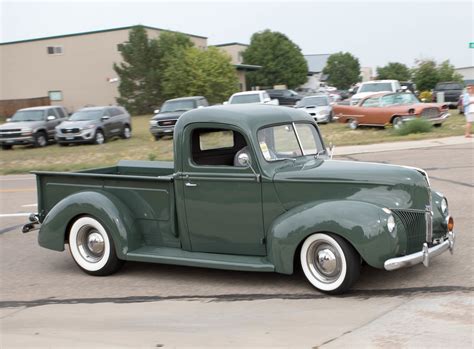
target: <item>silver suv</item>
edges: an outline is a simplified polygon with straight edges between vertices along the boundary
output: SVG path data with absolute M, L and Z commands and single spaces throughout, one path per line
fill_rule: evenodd
M 40 107 L 25 108 L 17 111 L 11 118 L 7 119 L 5 124 L 0 125 L 0 143 L 3 150 L 11 149 L 13 145 L 33 145 L 37 147 L 42 147 L 47 145 L 49 141 L 54 141 L 55 127 L 67 118 L 67 112 L 63 107 L 57 106 L 42 106 Z
M 109 106 L 91 107 L 81 109 L 73 114 L 69 119 L 56 127 L 56 139 L 59 144 L 63 146 L 73 143 L 90 143 L 101 144 L 111 137 L 118 136 L 122 138 L 127 139 L 131 137 L 131 119 L 130 115 L 123 107 Z

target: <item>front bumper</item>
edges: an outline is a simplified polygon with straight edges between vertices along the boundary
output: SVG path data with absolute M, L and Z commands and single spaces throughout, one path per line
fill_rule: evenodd
M 432 247 L 428 247 L 428 243 L 424 243 L 423 246 L 422 251 L 411 254 L 405 256 L 388 259 L 384 264 L 384 268 L 389 271 L 411 266 L 422 263 L 427 267 L 429 266 L 429 260 L 443 253 L 448 250 L 453 254 L 453 250 L 455 241 L 455 233 L 451 231 L 447 233 L 447 238 L 442 242 Z
M 34 137 L 32 136 L 20 136 L 22 137 L 8 138 L 4 138 L 0 139 L 0 145 L 21 145 L 34 144 L 35 142 Z
M 56 141 L 59 143 L 80 143 L 89 142 L 93 141 L 95 134 L 96 130 L 94 127 L 93 129 L 89 129 L 83 130 L 77 133 L 63 133 L 57 132 L 55 136 Z
M 435 118 L 427 118 L 419 117 L 422 119 L 426 120 L 431 123 L 434 124 L 441 124 L 450 116 L 449 112 L 446 112 Z M 409 121 L 415 119 L 415 117 L 407 116 L 402 118 L 403 122 Z
M 154 136 L 160 136 L 169 135 L 173 135 L 174 131 L 174 126 L 167 127 L 153 126 L 154 127 L 150 127 L 150 133 Z

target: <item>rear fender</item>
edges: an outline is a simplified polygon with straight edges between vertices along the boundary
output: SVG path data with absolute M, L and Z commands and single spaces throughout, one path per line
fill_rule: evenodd
M 101 222 L 112 237 L 118 257 L 124 259 L 129 250 L 137 248 L 140 244 L 139 235 L 133 223 L 134 222 L 132 214 L 128 207 L 121 201 L 113 195 L 100 191 L 83 191 L 69 196 L 63 199 L 59 202 L 49 211 L 42 224 L 39 232 L 38 241 L 40 246 L 57 251 L 64 251 L 64 245 L 67 238 L 67 230 L 74 219 L 79 216 L 88 215 L 93 216 Z
M 382 268 L 385 260 L 394 256 L 398 251 L 400 243 L 397 235 L 392 236 L 386 227 L 387 219 L 389 215 L 376 205 L 357 201 L 336 201 L 316 202 L 296 207 L 278 217 L 271 226 L 267 237 L 268 243 L 267 251 L 269 260 L 273 262 L 277 272 L 288 274 L 293 273 L 295 254 L 301 243 L 310 235 L 320 232 L 329 232 L 340 236 L 348 241 L 368 264 L 377 268 Z

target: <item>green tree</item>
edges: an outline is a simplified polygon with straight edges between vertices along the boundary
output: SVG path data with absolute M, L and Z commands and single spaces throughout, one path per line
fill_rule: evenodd
M 133 115 L 145 113 L 149 113 L 155 104 L 160 95 L 159 87 L 160 75 L 157 66 L 157 46 L 150 41 L 145 30 L 142 26 L 137 26 L 130 30 L 128 42 L 120 45 L 119 48 L 124 62 L 117 64 L 115 62 L 113 67 L 120 79 L 118 90 L 120 95 L 117 99 L 117 102 L 125 107 Z
M 458 73 L 454 70 L 454 65 L 450 64 L 449 60 L 446 60 L 439 64 L 437 69 L 438 71 L 438 77 L 439 81 L 437 82 L 442 82 L 451 81 L 462 82 L 463 80 L 463 76 Z
M 252 72 L 248 72 L 246 76 L 249 86 L 264 86 L 285 85 L 289 88 L 294 88 L 306 82 L 308 70 L 307 62 L 301 52 L 301 49 L 284 34 L 278 32 L 274 32 L 267 30 L 252 34 L 250 45 L 243 54 L 243 60 L 245 64 L 258 65 L 263 66 L 260 70 Z
M 417 65 L 413 70 L 413 81 L 417 86 L 420 91 L 424 91 L 433 89 L 439 80 L 439 76 L 438 71 L 435 60 L 419 60 L 421 61 L 416 61 Z
M 202 95 L 206 97 L 211 104 L 223 102 L 232 94 L 238 90 L 238 82 L 234 67 L 230 61 L 230 57 L 213 46 L 206 50 L 202 50 L 192 47 L 185 50 L 183 56 L 176 56 L 171 58 L 164 72 L 163 79 L 163 93 L 169 98 L 178 97 L 188 95 Z
M 340 52 L 331 55 L 328 59 L 325 68 L 323 69 L 323 73 L 328 75 L 328 83 L 340 89 L 348 89 L 352 85 L 360 80 L 360 67 L 359 60 L 351 54 L 347 52 Z
M 389 62 L 386 66 L 382 67 L 377 67 L 377 79 L 383 80 L 386 79 L 390 79 L 402 81 L 408 81 L 411 77 L 411 73 L 409 68 L 405 64 L 394 62 Z

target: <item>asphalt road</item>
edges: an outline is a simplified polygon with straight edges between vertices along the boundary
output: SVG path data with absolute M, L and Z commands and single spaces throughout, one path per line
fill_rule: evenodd
M 342 156 L 341 159 L 418 166 L 428 171 L 432 187 L 448 196 L 451 215 L 455 217 L 456 244 L 454 256 L 447 253 L 430 262 L 430 267 L 419 266 L 391 272 L 365 267 L 352 292 L 342 297 L 329 297 L 314 290 L 300 273 L 290 276 L 267 273 L 255 273 L 136 263 L 127 263 L 120 273 L 108 277 L 91 277 L 79 271 L 66 250 L 63 254 L 38 247 L 36 232 L 21 235 L 20 228 L 28 213 L 36 210 L 35 180 L 31 175 L 0 176 L 0 273 L 1 347 L 118 347 L 123 346 L 162 347 L 260 347 L 264 346 L 279 347 L 473 347 L 473 276 L 474 149 L 472 144 Z

